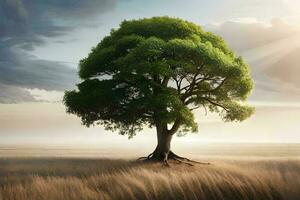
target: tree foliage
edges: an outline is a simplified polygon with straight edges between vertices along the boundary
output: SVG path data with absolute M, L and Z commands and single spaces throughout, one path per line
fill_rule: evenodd
M 222 38 L 204 30 L 200 27 L 192 23 L 180 19 L 167 17 L 155 17 L 138 20 L 123 21 L 117 30 L 112 30 L 109 36 L 105 37 L 79 64 L 79 76 L 83 81 L 77 85 L 79 89 L 65 92 L 64 102 L 67 107 L 67 112 L 75 114 L 81 118 L 84 125 L 100 124 L 111 130 L 119 130 L 121 134 L 127 134 L 131 137 L 141 130 L 145 125 L 152 126 L 164 125 L 170 128 L 167 131 L 173 134 L 177 131 L 197 131 L 197 124 L 194 118 L 193 110 L 202 107 L 212 112 L 218 113 L 224 121 L 241 121 L 247 118 L 253 113 L 254 109 L 246 105 L 245 102 L 253 86 L 248 66 L 241 57 L 237 57 L 228 47 Z

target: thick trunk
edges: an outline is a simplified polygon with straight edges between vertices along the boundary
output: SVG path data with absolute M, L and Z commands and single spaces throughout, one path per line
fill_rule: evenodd
M 172 134 L 167 134 L 169 133 L 165 130 L 159 130 L 158 128 L 157 133 L 157 145 L 153 153 L 153 158 L 157 160 L 164 160 L 168 159 L 168 156 L 170 152 L 171 146 Z
M 168 161 L 168 159 L 174 160 L 178 162 L 179 163 L 184 163 L 192 166 L 194 165 L 189 162 L 203 164 L 210 164 L 208 163 L 204 163 L 191 160 L 177 155 L 171 151 L 171 142 L 173 134 L 177 131 L 180 125 L 180 121 L 176 120 L 171 130 L 168 130 L 166 124 L 156 123 L 157 133 L 157 145 L 153 153 L 152 153 L 146 157 L 142 157 L 137 160 L 139 160 L 144 159 L 142 160 L 152 161 L 150 160 L 162 161 L 166 164 L 165 165 L 169 166 Z

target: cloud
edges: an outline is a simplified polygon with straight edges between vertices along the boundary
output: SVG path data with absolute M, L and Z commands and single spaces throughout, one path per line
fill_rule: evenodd
M 248 17 L 247 19 L 239 18 L 240 19 L 224 22 L 217 25 L 208 25 L 209 30 L 220 35 L 225 38 L 229 45 L 237 51 L 242 52 L 257 48 L 263 46 L 267 44 L 271 44 L 280 40 L 299 34 L 300 30 L 297 26 L 289 24 L 281 19 L 277 18 L 272 19 L 269 24 L 257 21 L 255 18 L 251 18 L 251 22 Z
M 42 1 L 36 0 L 2 0 L 0 3 L 0 27 L 2 31 L 0 33 L 0 38 L 9 38 L 11 43 L 18 44 L 27 49 L 34 45 L 43 43 L 42 37 L 55 37 L 66 33 L 71 30 L 80 26 L 88 26 L 96 21 L 101 14 L 113 9 L 115 5 L 115 1 L 107 0 L 89 0 L 85 1 L 75 0 L 46 0 Z
M 284 82 L 293 83 L 293 85 L 299 88 L 300 88 L 300 80 L 299 76 L 300 72 L 300 64 L 299 66 L 300 60 L 300 44 L 299 47 L 295 49 L 294 49 L 289 52 L 276 62 L 272 64 L 272 66 L 266 68 L 265 72 L 270 76 L 278 79 Z M 298 37 L 300 43 L 300 36 L 299 38 Z
M 7 85 L 23 87 L 30 88 L 40 88 L 50 90 L 56 90 L 54 89 L 62 90 L 72 87 L 76 81 L 76 70 L 62 64 L 58 62 L 38 59 L 26 53 L 19 51 L 15 51 L 12 49 L 0 49 L 0 60 L 1 58 L 0 67 L 0 83 Z
M 58 102 L 62 101 L 64 93 L 60 91 L 54 91 L 56 90 L 50 91 L 46 91 L 48 90 L 33 88 L 35 89 L 25 89 L 25 91 L 29 92 L 33 97 L 34 99 L 38 101 L 49 102 Z
M 33 102 L 37 100 L 33 98 L 33 97 L 29 92 L 22 89 L 18 87 L 0 84 L 0 104 L 14 103 L 25 102 L 29 102 L 27 101 Z
M 28 101 L 37 101 L 29 92 L 24 90 L 24 88 L 38 88 L 48 90 L 63 90 L 73 88 L 77 81 L 77 76 L 76 69 L 70 67 L 58 62 L 38 59 L 25 52 L 13 47 L 8 45 L 6 49 L 3 46 L 3 41 L 1 47 L 0 43 L 0 83 L 1 87 L 0 92 L 0 103 L 14 103 Z
M 35 99 L 29 97 L 30 93 L 21 88 L 34 88 L 48 90 L 64 90 L 73 87 L 77 79 L 77 75 L 76 70 L 63 63 L 39 59 L 31 55 L 30 51 L 36 47 L 45 44 L 45 38 L 53 38 L 67 34 L 76 29 L 89 26 L 96 23 L 98 26 L 101 22 L 98 18 L 104 13 L 114 9 L 115 1 L 107 0 L 89 0 L 85 1 L 73 0 L 46 0 L 42 1 L 36 0 L 0 0 L 0 82 L 2 90 L 0 90 L 0 102 L 8 102 L 31 101 Z
M 252 69 L 252 73 L 256 83 L 256 87 L 252 98 L 256 100 L 285 101 L 300 101 L 300 82 L 298 76 L 300 73 L 300 69 L 299 65 L 300 61 L 300 27 L 288 23 L 280 19 L 273 19 L 269 24 L 253 21 L 245 23 L 241 20 L 235 21 L 229 21 L 216 25 L 210 25 L 206 27 L 210 30 L 222 36 L 227 42 L 238 54 L 243 56 L 250 65 Z
M 78 0 L 0 0 L 0 83 L 2 88 L 7 88 L 0 90 L 0 98 L 17 93 L 27 101 L 33 98 L 24 97 L 31 94 L 23 88 L 61 91 L 73 87 L 77 80 L 76 70 L 67 66 L 68 63 L 56 62 L 54 56 L 49 60 L 43 60 L 33 56 L 32 50 L 38 46 L 45 45 L 45 41 L 64 43 L 75 38 L 65 38 L 71 33 L 83 28 L 98 26 L 103 22 L 103 14 L 113 11 L 116 7 L 116 0 L 88 0 L 84 1 Z M 273 0 L 261 1 L 257 0 L 241 2 L 236 0 L 231 0 L 225 3 L 229 8 L 220 8 L 220 20 L 236 17 L 236 19 L 215 25 L 211 25 L 206 28 L 224 37 L 232 47 L 250 63 L 256 84 L 256 88 L 252 97 L 255 100 L 300 100 L 300 82 L 297 76 L 300 71 L 298 66 L 300 46 L 300 32 L 299 28 L 280 19 L 274 19 L 268 24 L 260 22 L 257 18 L 262 19 L 262 16 L 282 16 L 286 14 L 296 0 L 276 0 L 275 5 Z M 21 100 L 16 95 L 12 95 L 8 98 L 4 98 L 6 103 L 9 98 L 13 102 Z M 215 8 L 215 3 L 221 3 L 217 0 L 212 3 L 210 8 Z M 15 92 L 8 92 L 14 87 Z

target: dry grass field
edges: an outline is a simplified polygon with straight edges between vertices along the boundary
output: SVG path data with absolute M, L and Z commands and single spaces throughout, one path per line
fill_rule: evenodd
M 244 159 L 238 158 L 227 159 L 214 158 L 210 160 L 211 165 L 200 165 L 190 166 L 183 164 L 171 163 L 171 167 L 166 167 L 159 163 L 144 163 L 127 160 L 118 160 L 82 158 L 0 158 L 0 200 L 55 200 L 84 199 L 115 200 L 147 199 L 152 200 L 159 199 L 166 200 L 170 199 L 179 200 L 183 199 L 190 200 L 196 199 L 207 200 L 300 200 L 300 159 L 248 159 L 244 156 Z

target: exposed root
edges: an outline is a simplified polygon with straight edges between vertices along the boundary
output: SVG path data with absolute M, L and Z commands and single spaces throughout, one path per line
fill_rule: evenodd
M 202 162 L 196 161 L 183 157 L 179 156 L 171 151 L 170 150 L 169 157 L 169 158 L 173 158 L 174 160 L 174 158 L 178 160 L 190 162 L 199 164 L 210 165 L 210 163 L 208 162 Z
M 136 160 L 141 161 L 159 161 L 163 162 L 164 166 L 170 166 L 168 162 L 168 160 L 173 160 L 177 162 L 177 164 L 184 163 L 182 164 L 186 164 L 190 166 L 194 166 L 192 163 L 198 164 L 209 165 L 211 164 L 208 162 L 200 162 L 196 161 L 183 157 L 179 156 L 171 151 L 168 153 L 166 153 L 163 155 L 158 156 L 157 153 L 154 152 L 150 154 L 146 157 L 141 157 Z
M 168 167 L 170 167 L 169 163 L 168 162 L 168 153 L 165 153 L 164 156 L 164 165 Z
M 139 161 L 143 161 L 147 159 L 147 157 L 140 157 L 136 160 Z
M 149 160 L 153 157 L 153 153 L 150 154 L 146 157 L 141 157 L 136 160 L 138 161 L 145 161 Z
M 174 157 L 175 158 L 171 158 L 179 163 L 177 164 L 180 164 L 181 163 L 189 165 L 190 166 L 194 166 L 194 165 L 188 162 L 186 162 L 182 160 L 178 159 Z
M 148 159 L 152 158 L 154 153 L 152 153 L 148 155 L 147 158 Z

